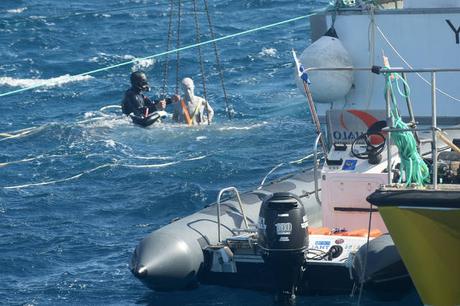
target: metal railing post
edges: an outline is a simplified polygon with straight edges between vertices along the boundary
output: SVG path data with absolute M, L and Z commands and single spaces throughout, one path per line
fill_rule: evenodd
M 223 192 L 222 189 L 219 193 L 218 197 L 217 206 L 217 218 L 218 236 L 218 243 L 221 243 L 221 229 L 220 210 L 220 199 Z
M 303 81 L 303 84 L 309 107 L 313 123 L 315 124 L 317 134 L 318 134 L 320 138 L 323 151 L 323 152 L 327 153 L 327 148 L 326 143 L 323 137 L 322 137 L 320 121 L 317 113 L 316 110 L 315 104 L 313 100 L 310 88 L 307 82 Z
M 388 185 L 392 184 L 391 183 L 391 133 L 392 132 L 388 131 L 387 138 L 387 170 L 388 174 L 387 175 L 388 181 Z M 390 88 L 387 88 L 386 93 L 386 116 L 387 124 L 391 130 L 393 126 L 391 115 L 391 95 Z
M 415 116 L 413 111 L 412 102 L 410 98 L 410 94 L 409 89 L 407 85 L 408 79 L 407 81 L 407 76 L 405 72 L 401 74 L 404 81 L 403 84 L 403 89 L 404 91 L 407 108 L 411 124 L 412 124 L 412 128 L 416 129 L 416 123 Z M 420 139 L 419 139 L 417 131 L 414 130 L 413 134 L 417 143 L 419 154 L 420 152 Z
M 221 243 L 221 224 L 220 215 L 221 209 L 220 211 L 221 198 L 224 193 L 230 191 L 234 191 L 236 194 L 239 205 L 243 219 L 246 229 L 249 229 L 249 227 L 245 213 L 243 207 L 240 195 L 236 187 L 228 187 L 221 190 L 220 191 L 218 195 L 217 202 L 217 216 L 218 236 L 218 243 Z
M 314 176 L 315 196 L 316 200 L 320 206 L 321 205 L 322 205 L 321 201 L 319 197 L 318 179 L 317 175 L 318 169 L 318 163 L 317 156 L 318 144 L 322 136 L 322 135 L 321 131 L 316 138 L 314 145 L 313 154 L 314 152 Z M 327 152 L 325 152 L 323 153 L 327 155 Z
M 432 96 L 432 168 L 433 166 L 432 172 L 433 188 L 437 190 L 437 176 L 438 178 L 437 172 L 438 168 L 437 155 L 437 114 L 436 107 L 437 109 L 436 92 L 436 74 L 433 70 L 431 73 Z

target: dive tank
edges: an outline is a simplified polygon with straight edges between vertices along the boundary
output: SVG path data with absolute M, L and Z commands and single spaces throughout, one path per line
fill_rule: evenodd
M 305 68 L 323 68 L 352 67 L 352 60 L 350 55 L 338 38 L 335 30 L 333 27 L 328 30 L 326 34 L 313 43 L 301 53 L 299 60 Z M 312 71 L 307 73 L 311 82 L 310 88 L 314 101 L 320 103 L 330 103 L 342 99 L 347 95 L 351 88 L 353 83 L 353 71 Z M 296 76 L 296 82 L 300 91 L 305 94 L 304 86 L 300 78 Z
M 293 194 L 286 192 L 279 192 L 272 195 L 263 202 L 260 209 L 258 225 L 258 245 L 261 250 L 264 262 L 272 272 L 274 277 L 276 288 L 276 298 L 279 303 L 291 305 L 295 303 L 295 288 L 301 277 L 301 271 L 306 261 L 306 254 L 308 246 L 308 221 L 304 207 L 300 199 Z

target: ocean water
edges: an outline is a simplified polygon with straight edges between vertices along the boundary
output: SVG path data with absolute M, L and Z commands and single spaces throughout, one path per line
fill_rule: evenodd
M 118 106 L 132 70 L 141 69 L 147 71 L 154 95 L 162 93 L 164 56 L 88 76 L 75 78 L 70 76 L 98 68 L 165 51 L 168 37 L 168 1 L 128 0 L 91 1 L 25 0 L 1 0 L 0 8 L 0 93 L 45 82 L 49 86 L 0 98 L 0 305 L 271 305 L 272 293 L 202 285 L 194 290 L 171 293 L 157 293 L 145 288 L 129 271 L 128 262 L 135 247 L 143 237 L 176 217 L 188 215 L 215 201 L 219 189 L 232 185 L 244 191 L 254 188 L 274 165 L 302 158 L 312 152 L 314 129 L 309 119 L 305 99 L 294 86 L 291 48 L 301 51 L 310 43 L 310 24 L 304 20 L 224 41 L 218 42 L 229 100 L 235 110 L 235 119 L 228 120 L 213 49 L 210 45 L 202 47 L 208 97 L 216 112 L 215 124 L 190 128 L 170 123 L 144 129 L 135 126 L 122 116 Z M 301 15 L 325 6 L 327 1 L 261 0 L 234 1 L 227 0 L 209 0 L 216 36 L 226 35 Z M 198 94 L 203 92 L 197 49 L 180 52 L 179 78 L 187 76 L 195 78 Z M 192 0 L 183 0 L 181 47 L 195 42 Z M 356 305 L 357 297 L 343 296 L 299 297 L 298 305 Z M 396 301 L 382 301 L 365 294 L 361 305 L 408 305 L 420 303 L 414 292 Z M 169 94 L 175 92 L 176 74 L 176 56 L 171 54 L 167 81 Z M 198 1 L 201 41 L 210 39 L 203 3 Z M 300 165 L 290 165 L 279 168 L 273 178 L 312 165 L 308 161 Z

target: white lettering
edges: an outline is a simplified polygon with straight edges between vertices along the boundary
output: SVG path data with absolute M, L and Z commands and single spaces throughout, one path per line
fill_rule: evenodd
M 277 223 L 275 224 L 276 228 L 277 235 L 290 235 L 292 230 L 292 224 L 290 223 Z

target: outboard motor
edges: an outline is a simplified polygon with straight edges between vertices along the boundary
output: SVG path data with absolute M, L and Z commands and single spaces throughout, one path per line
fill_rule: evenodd
M 301 276 L 301 271 L 306 261 L 306 256 L 308 245 L 308 221 L 303 204 L 299 198 L 293 194 L 286 192 L 275 193 L 263 202 L 260 209 L 258 227 L 258 245 L 262 251 L 264 262 L 273 273 L 276 286 L 276 299 L 278 303 L 285 305 L 293 305 L 295 302 L 295 288 Z

